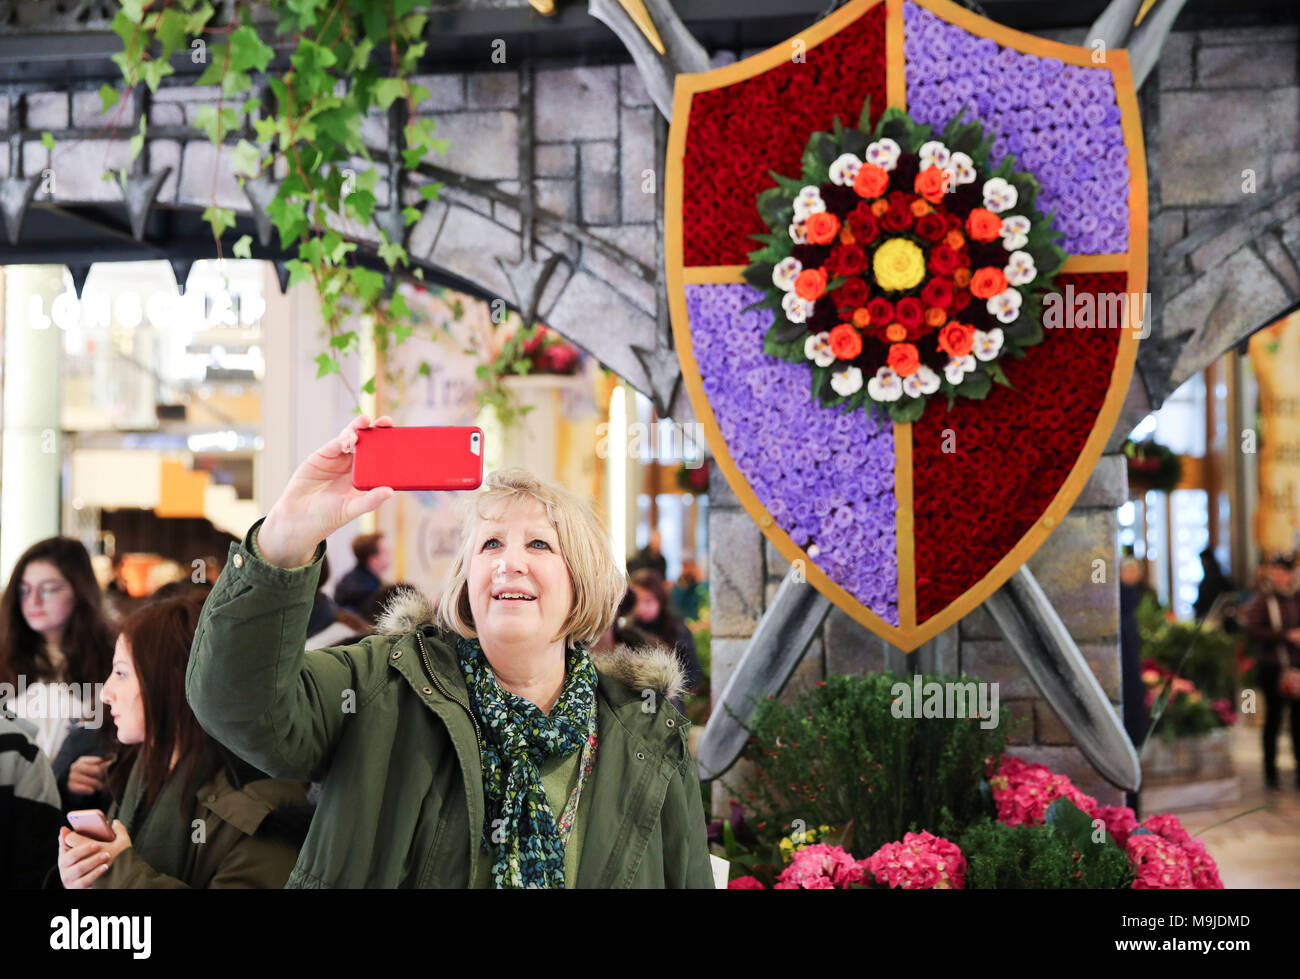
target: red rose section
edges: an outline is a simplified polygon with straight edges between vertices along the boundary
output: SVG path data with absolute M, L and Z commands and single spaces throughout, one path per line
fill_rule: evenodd
M 873 126 L 886 106 L 885 73 L 885 4 L 878 4 L 831 38 L 804 51 L 804 61 L 788 63 L 733 85 L 696 94 L 692 99 L 683 160 L 683 259 L 686 266 L 743 265 L 757 245 L 749 236 L 767 231 L 754 205 L 759 192 L 775 185 L 767 171 L 799 174 L 802 150 L 813 131 L 830 130 L 836 114 L 845 125 L 855 125 L 865 98 L 871 97 L 871 119 Z M 854 65 L 856 70 L 844 71 L 844 65 Z
M 934 400 L 913 428 L 913 493 L 917 623 L 927 621 L 978 582 L 1011 550 L 1051 503 L 1079 456 L 1107 395 L 1120 342 L 1134 342 L 1123 330 L 1097 329 L 1045 329 L 1043 343 L 1030 349 L 1023 359 L 1005 358 L 1000 362 L 1012 387 L 996 385 L 984 401 L 958 399 L 949 411 L 943 398 Z M 1064 274 L 1057 277 L 1058 293 L 1073 285 L 1076 309 L 1081 295 L 1124 292 L 1128 278 L 1122 273 Z

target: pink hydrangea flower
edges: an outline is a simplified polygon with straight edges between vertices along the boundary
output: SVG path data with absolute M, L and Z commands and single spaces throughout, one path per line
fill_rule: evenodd
M 920 833 L 907 833 L 901 842 L 885 844 L 862 864 L 877 882 L 886 884 L 892 888 L 915 889 L 963 889 L 967 862 L 957 845 L 945 839 L 933 836 L 927 830 Z
M 1126 850 L 1133 864 L 1137 877 L 1133 889 L 1187 889 L 1193 886 L 1190 864 L 1187 855 L 1181 846 L 1153 833 L 1129 836 Z
M 728 884 L 728 889 L 766 889 L 762 883 L 752 876 L 743 876 L 731 880 Z
M 1052 772 L 1043 765 L 1030 763 L 1014 756 L 1003 755 L 996 773 L 989 778 L 999 821 L 1009 825 L 1043 825 L 1047 809 L 1057 798 L 1066 797 L 1092 818 L 1098 818 L 1099 806 L 1096 799 L 1081 792 L 1067 776 Z
M 1137 828 L 1136 815 L 1130 807 L 1122 806 L 1100 806 L 1097 810 L 1095 817 L 1101 819 L 1105 825 L 1107 830 L 1114 838 L 1120 849 L 1125 849 L 1129 835 Z
M 1187 887 L 1199 889 L 1222 889 L 1223 885 L 1216 864 L 1201 839 L 1191 837 L 1182 825 L 1178 817 L 1171 814 L 1158 814 L 1150 817 L 1142 824 L 1145 829 L 1181 851 L 1186 862 L 1190 878 Z
M 841 847 L 824 844 L 813 844 L 795 851 L 790 864 L 783 870 L 773 889 L 817 889 L 848 888 L 851 884 L 863 882 L 865 877 L 863 866 Z

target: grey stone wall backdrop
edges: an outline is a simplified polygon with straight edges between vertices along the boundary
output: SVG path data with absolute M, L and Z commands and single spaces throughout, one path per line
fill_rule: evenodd
M 1161 336 L 1177 337 L 1199 327 L 1209 315 L 1269 316 L 1300 294 L 1295 258 L 1300 252 L 1300 193 L 1290 193 L 1285 184 L 1300 172 L 1300 90 L 1297 86 L 1298 33 L 1296 27 L 1173 33 L 1143 99 L 1152 176 L 1150 251 L 1153 276 L 1165 273 Z M 1123 794 L 1096 774 L 1057 715 L 1040 695 L 982 607 L 950 630 L 906 656 L 834 608 L 780 698 L 787 700 L 829 674 L 917 670 L 964 674 L 999 683 L 1002 712 L 1025 721 L 1010 745 L 1014 753 L 1064 773 L 1104 804 L 1121 804 Z M 1105 455 L 1071 511 L 1028 564 L 1060 614 L 1118 714 L 1121 709 L 1118 608 L 1118 506 L 1127 500 L 1127 479 L 1122 455 Z M 710 485 L 710 578 L 713 591 L 713 694 L 718 697 L 788 564 L 763 537 L 715 468 Z M 1282 195 L 1239 226 L 1230 217 L 1243 200 L 1242 170 L 1254 170 L 1260 194 Z M 729 774 L 730 787 L 715 782 L 712 804 L 719 812 L 748 775 L 742 765 Z M 1084 43 L 1083 30 L 1043 34 L 1070 44 Z M 1093 583 L 1096 560 L 1104 561 L 1105 583 Z M 1188 238 L 1200 228 L 1215 230 L 1201 241 Z M 1232 313 L 1219 298 L 1232 296 Z

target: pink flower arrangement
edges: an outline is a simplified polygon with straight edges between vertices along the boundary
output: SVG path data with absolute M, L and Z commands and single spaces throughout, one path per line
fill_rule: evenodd
M 1134 843 L 1155 835 L 1168 846 L 1161 852 L 1180 860 L 1188 875 L 1188 883 L 1175 885 L 1143 884 L 1142 868 L 1134 856 L 1135 869 L 1139 870 L 1139 880 L 1135 887 L 1174 886 L 1199 889 L 1222 889 L 1223 885 L 1215 862 L 1200 839 L 1191 837 L 1182 825 L 1178 817 L 1170 814 L 1162 814 L 1149 817 L 1141 826 L 1150 833 L 1128 838 L 1129 847 Z M 1154 848 L 1148 843 L 1142 848 L 1145 853 Z M 1128 853 L 1133 857 L 1133 851 L 1129 848 Z
M 936 837 L 927 831 L 917 833 L 906 833 L 901 842 L 885 844 L 862 864 L 877 882 L 886 884 L 892 888 L 915 889 L 964 889 L 966 861 L 957 845 L 943 838 Z
M 1040 825 L 1044 823 L 1046 811 L 1055 800 L 1062 797 L 1067 798 L 1092 818 L 1098 818 L 1099 807 L 1096 799 L 1081 792 L 1067 776 L 1052 772 L 1043 765 L 1030 763 L 1013 756 L 1003 755 L 997 771 L 989 779 L 999 821 L 1009 825 Z
M 766 889 L 762 883 L 752 876 L 743 876 L 731 880 L 728 884 L 728 889 Z
M 1137 876 L 1133 889 L 1184 889 L 1193 887 L 1188 857 L 1181 847 L 1153 833 L 1129 836 L 1126 850 Z
M 1131 808 L 1124 806 L 1099 806 L 1093 818 L 1100 818 L 1105 825 L 1107 830 L 1114 838 L 1119 848 L 1124 849 L 1129 836 L 1137 827 L 1136 815 Z
M 863 883 L 865 878 L 863 863 L 856 860 L 841 847 L 824 844 L 813 844 L 795 851 L 790 864 L 782 871 L 773 889 L 845 889 L 854 884 Z

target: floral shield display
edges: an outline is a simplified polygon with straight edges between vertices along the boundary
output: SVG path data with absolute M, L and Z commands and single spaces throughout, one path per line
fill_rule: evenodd
M 1126 52 L 1067 46 L 1010 30 L 943 0 L 855 0 L 798 36 L 739 63 L 677 79 L 666 176 L 666 255 L 671 316 L 687 389 L 721 471 L 769 541 L 838 607 L 890 642 L 908 651 L 959 620 L 1005 581 L 1059 525 L 1095 466 L 1125 399 L 1146 309 L 1146 172 L 1136 98 Z

